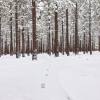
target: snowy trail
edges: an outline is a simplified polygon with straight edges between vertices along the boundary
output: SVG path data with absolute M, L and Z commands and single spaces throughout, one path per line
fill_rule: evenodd
M 15 59 L 15 56 L 11 57 L 7 56 L 3 57 L 0 58 L 0 100 L 100 100 L 100 53 L 96 52 L 93 52 L 95 53 L 91 56 L 88 54 L 85 55 L 81 54 L 80 54 L 76 56 L 72 54 L 69 57 L 65 55 L 60 55 L 60 57 L 56 58 L 52 55 L 52 56 L 45 55 L 47 54 L 38 55 L 38 59 L 37 61 L 33 61 L 31 60 L 31 56 L 25 58 Z
M 48 59 L 49 61 L 49 63 L 47 63 L 44 73 L 44 80 L 45 81 L 41 82 L 45 84 L 45 88 L 43 88 L 43 91 L 44 97 L 47 97 L 44 99 L 48 98 L 48 100 L 71 100 L 71 99 L 67 94 L 65 90 L 64 92 L 64 90 L 61 86 L 58 79 L 58 72 L 57 74 L 58 69 L 54 64 L 54 62 L 52 60 Z
M 60 84 L 59 83 L 57 70 L 58 70 L 57 66 L 55 66 L 53 60 L 48 56 L 46 56 L 46 61 L 45 59 L 41 59 L 42 56 L 40 56 L 39 62 L 37 61 L 32 62 L 30 56 L 28 59 L 24 58 L 18 59 L 14 59 L 14 57 L 12 57 L 9 59 L 8 59 L 5 57 L 1 58 L 0 63 L 0 100 L 71 100 L 66 98 L 68 98 L 68 97 L 64 90 L 62 88 Z M 44 88 L 41 88 L 41 84 L 43 83 L 45 84 Z

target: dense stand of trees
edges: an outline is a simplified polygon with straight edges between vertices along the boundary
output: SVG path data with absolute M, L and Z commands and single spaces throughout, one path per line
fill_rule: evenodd
M 32 7 L 31 11 L 32 17 L 32 29 L 31 27 L 32 32 L 30 32 L 28 28 L 24 27 L 25 19 L 21 19 L 21 20 L 19 23 L 19 11 L 18 11 L 20 7 L 18 3 L 18 0 L 15 0 L 15 24 L 14 22 L 15 28 L 15 33 L 14 35 L 13 28 L 13 16 L 12 18 L 13 13 L 11 11 L 10 14 L 9 20 L 10 24 L 9 23 L 10 30 L 10 34 L 6 34 L 5 40 L 3 37 L 3 34 L 1 30 L 2 21 L 1 23 L 2 18 L 0 14 L 0 56 L 10 54 L 11 56 L 15 54 L 16 54 L 16 58 L 19 58 L 21 55 L 22 53 L 22 57 L 25 57 L 25 54 L 30 55 L 31 53 L 32 57 L 32 60 L 37 59 L 37 54 L 42 53 L 46 53 L 50 55 L 53 54 L 57 57 L 59 56 L 59 53 L 66 54 L 68 57 L 70 54 L 70 52 L 74 52 L 76 54 L 80 53 L 78 52 L 83 52 L 84 54 L 90 52 L 91 55 L 92 53 L 92 51 L 96 51 L 96 50 L 100 51 L 100 36 L 98 37 L 96 41 L 92 35 L 91 26 L 92 25 L 91 20 L 91 3 L 89 0 L 89 17 L 88 22 L 89 20 L 88 27 L 89 31 L 86 32 L 88 33 L 83 32 L 83 35 L 80 36 L 78 28 L 78 17 L 79 19 L 78 12 L 78 5 L 79 4 L 75 3 L 75 9 L 73 14 L 74 16 L 74 24 L 73 31 L 74 29 L 74 34 L 69 34 L 70 31 L 69 26 L 69 10 L 67 7 L 65 10 L 66 13 L 64 14 L 65 18 L 65 20 L 63 20 L 63 16 L 61 20 L 60 18 L 61 24 L 59 24 L 59 18 L 58 20 L 59 14 L 58 10 L 58 6 L 56 3 L 56 8 L 53 14 L 54 18 L 53 21 L 47 15 L 48 23 L 47 34 L 45 39 L 41 37 L 39 38 L 37 34 L 38 34 L 37 25 L 38 20 L 37 19 L 37 10 L 36 1 L 34 0 L 32 0 Z M 9 10 L 11 10 L 13 6 L 13 5 L 10 1 L 10 6 Z M 54 31 L 50 31 L 52 30 L 52 23 L 54 23 Z M 61 32 L 59 32 L 59 27 L 61 27 Z M 41 19 L 41 15 L 40 15 L 38 19 Z M 21 27 L 20 29 L 19 25 L 21 22 Z M 98 40 L 98 44 L 96 45 L 95 45 L 97 42 Z M 10 37 L 8 40 L 8 36 Z M 0 11 L 1 13 L 1 8 Z M 50 17 L 50 12 L 49 15 Z M 64 23 L 65 21 L 65 25 Z

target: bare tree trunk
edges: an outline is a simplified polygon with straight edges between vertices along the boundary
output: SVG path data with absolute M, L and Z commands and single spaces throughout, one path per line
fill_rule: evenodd
M 55 57 L 58 57 L 59 55 L 59 51 L 58 38 L 58 14 L 59 13 L 55 12 L 55 40 L 53 41 L 55 41 L 54 45 L 54 49 Z
M 7 33 L 6 35 L 5 46 L 4 50 L 4 54 L 7 55 Z
M 40 52 L 43 53 L 43 41 L 41 37 L 40 48 Z
M 92 51 L 95 51 L 95 38 L 93 36 L 92 41 Z
M 31 42 L 31 53 L 32 55 L 33 46 L 32 39 Z
M 64 56 L 64 24 L 63 26 L 64 22 L 62 20 L 62 53 Z
M 18 41 L 19 47 L 19 56 L 21 52 L 21 39 L 20 32 L 21 34 L 21 29 L 17 29 L 20 31 L 18 31 L 19 35 L 18 33 L 19 43 Z
M 15 25 L 16 37 L 16 58 L 19 58 L 19 37 L 18 33 L 19 35 L 18 30 L 18 1 L 16 0 L 15 3 Z
M 91 37 L 91 1 L 89 0 L 89 48 L 90 54 L 92 54 L 92 50 Z
M 77 2 L 76 4 L 75 17 L 75 54 L 78 54 L 78 44 L 79 46 L 78 41 L 78 13 Z
M 36 4 L 34 0 L 32 0 L 32 23 L 33 29 L 32 27 L 33 32 L 32 36 L 33 34 L 33 47 L 32 50 L 33 48 L 32 53 L 32 60 L 36 60 L 37 58 L 37 48 L 36 43 L 37 45 L 36 40 Z
M 10 14 L 10 55 L 13 55 L 13 42 L 12 29 L 12 11 Z M 10 3 L 10 11 L 12 8 L 12 3 Z
M 99 39 L 99 45 L 98 43 L 99 47 L 98 45 L 99 49 L 100 52 L 100 36 L 98 37 Z
M 79 44 L 79 50 L 81 53 L 82 49 L 82 41 L 80 39 Z
M 59 52 L 62 53 L 62 36 L 60 36 L 59 48 Z
M 47 51 L 50 56 L 51 54 L 51 42 L 50 29 L 50 18 L 49 21 L 49 31 L 47 39 Z
M 28 33 L 27 36 L 27 50 L 26 50 L 28 57 L 30 53 L 30 41 L 29 32 L 26 33 Z
M 0 58 L 2 54 L 2 42 L 1 39 L 2 41 L 1 34 L 1 7 L 0 10 Z
M 72 51 L 75 52 L 75 35 L 73 35 L 73 47 Z
M 72 52 L 72 36 L 70 34 L 70 39 L 69 48 L 69 52 Z
M 25 45 L 24 32 L 24 27 L 22 30 L 22 57 L 25 57 Z
M 45 51 L 45 45 L 43 41 L 43 54 Z
M 66 46 L 65 44 L 66 48 L 65 46 L 66 50 L 65 48 L 66 52 L 66 53 L 69 57 L 69 37 L 68 24 L 68 8 L 66 11 Z
M 52 31 L 52 53 L 54 53 L 54 36 Z
M 85 55 L 86 49 L 86 37 L 84 32 L 83 44 L 83 52 Z
M 4 52 L 3 47 L 4 47 L 3 40 L 3 36 L 2 38 L 2 42 L 1 40 L 2 46 L 1 53 L 3 56 Z

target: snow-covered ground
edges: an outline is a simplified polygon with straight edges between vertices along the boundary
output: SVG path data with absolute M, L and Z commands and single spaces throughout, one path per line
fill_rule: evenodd
M 45 55 L 47 54 L 38 55 L 38 59 L 37 61 L 33 61 L 31 60 L 31 56 L 23 58 L 17 59 L 16 60 L 15 56 L 11 57 L 9 56 L 5 56 L 0 58 L 0 100 L 100 100 L 100 53 L 98 52 L 94 52 L 93 55 L 85 54 L 87 55 L 80 54 L 76 56 L 73 54 L 72 53 L 69 57 L 65 55 L 60 55 L 60 57 L 56 58 L 52 55 L 52 56 Z

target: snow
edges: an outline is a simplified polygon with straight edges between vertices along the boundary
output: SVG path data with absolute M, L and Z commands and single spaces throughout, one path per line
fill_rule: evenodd
M 70 56 L 62 55 L 60 53 L 60 57 L 56 58 L 53 56 L 55 55 L 49 56 L 46 54 L 40 54 L 38 55 L 38 59 L 37 61 L 33 61 L 31 60 L 31 56 L 27 57 L 27 56 L 24 58 L 16 59 L 15 56 L 10 57 L 9 55 L 0 58 L 0 100 L 100 100 L 100 94 L 99 96 L 100 90 L 100 66 L 99 68 L 100 62 L 100 53 L 98 52 L 94 52 L 93 55 L 86 54 L 84 55 L 81 53 L 78 55 L 71 54 Z

